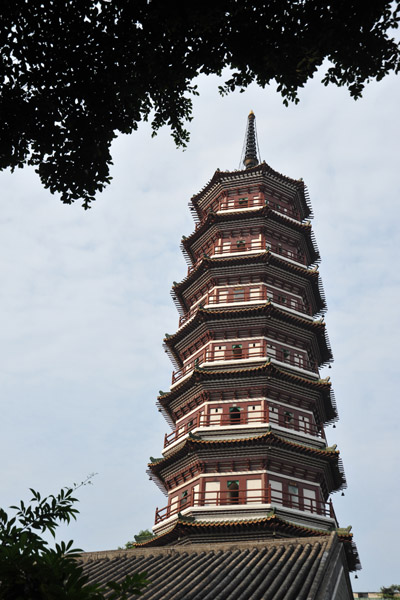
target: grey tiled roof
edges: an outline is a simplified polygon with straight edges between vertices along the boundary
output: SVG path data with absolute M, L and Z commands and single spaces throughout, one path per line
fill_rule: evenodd
M 352 598 L 351 587 L 345 564 L 343 548 L 333 533 L 330 537 L 304 538 L 258 542 L 230 543 L 209 545 L 195 544 L 185 546 L 138 548 L 130 550 L 90 553 L 82 555 L 85 572 L 92 582 L 120 581 L 125 575 L 145 571 L 151 583 L 141 597 L 145 600 L 290 600 L 334 598 L 333 590 L 340 590 L 340 599 Z

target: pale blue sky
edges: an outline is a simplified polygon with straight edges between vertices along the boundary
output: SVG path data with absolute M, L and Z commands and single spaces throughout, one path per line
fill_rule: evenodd
M 161 346 L 163 336 L 176 330 L 179 321 L 169 293 L 173 280 L 181 280 L 187 268 L 179 249 L 180 238 L 194 229 L 187 203 L 206 183 L 217 168 L 233 170 L 238 167 L 248 111 L 255 110 L 262 158 L 276 170 L 294 178 L 305 178 L 315 215 L 313 226 L 322 257 L 320 270 L 329 307 L 326 320 L 335 360 L 333 368 L 324 374 L 332 376 L 340 417 L 337 429 L 328 428 L 328 442 L 339 444 L 349 487 L 344 496 L 332 495 L 341 526 L 352 525 L 363 568 L 353 586 L 356 591 L 374 590 L 398 581 L 399 495 L 397 426 L 398 422 L 399 240 L 399 80 L 392 76 L 368 88 L 363 99 L 354 103 L 344 89 L 325 88 L 314 80 L 302 91 L 300 104 L 286 109 L 273 89 L 263 91 L 253 86 L 245 93 L 218 98 L 216 78 L 199 80 L 200 98 L 196 99 L 188 151 L 176 151 L 166 129 L 153 140 L 146 124 L 135 134 L 119 138 L 114 145 L 113 183 L 87 213 L 77 205 L 65 206 L 43 189 L 32 169 L 0 175 L 2 206 L 0 217 L 1 334 L 0 355 L 2 480 L 0 506 L 6 506 L 28 496 L 28 486 L 49 494 L 96 471 L 95 485 L 79 490 L 81 517 L 64 535 L 86 550 L 112 549 L 127 542 L 140 529 L 153 526 L 154 510 L 167 502 L 145 473 L 149 456 L 160 456 L 165 431 L 170 431 L 154 405 L 159 390 L 169 388 L 172 367 Z

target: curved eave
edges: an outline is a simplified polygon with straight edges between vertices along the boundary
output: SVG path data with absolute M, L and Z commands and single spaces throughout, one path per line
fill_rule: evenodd
M 255 316 L 261 314 L 265 314 L 287 322 L 316 333 L 318 335 L 326 335 L 326 329 L 325 323 L 321 321 L 311 321 L 295 315 L 277 307 L 271 302 L 267 301 L 262 304 L 248 306 L 217 309 L 211 308 L 199 307 L 193 318 L 185 323 L 176 333 L 171 335 L 164 339 L 165 344 L 169 345 L 177 342 L 184 338 L 188 333 L 195 330 L 199 324 L 208 321 L 229 319 L 242 316 L 242 315 Z
M 317 462 L 321 467 L 328 470 L 325 482 L 329 494 L 347 489 L 347 484 L 342 461 L 337 451 L 321 450 L 321 454 L 312 453 L 313 448 L 296 444 L 291 444 L 282 438 L 278 444 L 274 438 L 263 439 L 263 435 L 258 437 L 226 440 L 218 440 L 218 444 L 213 440 L 198 440 L 191 439 L 176 448 L 174 452 L 156 462 L 148 464 L 147 473 L 150 479 L 154 480 L 161 491 L 166 495 L 168 487 L 165 470 L 183 459 L 190 459 L 193 466 L 199 460 L 198 452 L 204 449 L 211 450 L 218 457 L 218 451 L 228 451 L 236 448 L 249 450 L 251 448 L 262 449 L 265 445 L 270 454 L 274 451 L 281 451 L 288 461 L 304 460 L 306 457 Z
M 164 339 L 164 343 L 169 348 L 175 359 L 182 365 L 182 362 L 178 354 L 175 350 L 174 345 L 183 339 L 189 333 L 193 331 L 202 323 L 216 320 L 220 322 L 226 319 L 239 318 L 243 316 L 256 316 L 264 314 L 306 330 L 316 335 L 321 356 L 322 364 L 330 362 L 333 358 L 328 336 L 326 330 L 325 324 L 320 321 L 310 321 L 297 316 L 275 307 L 271 302 L 267 302 L 262 305 L 239 308 L 228 308 L 219 310 L 203 308 L 200 307 L 193 318 L 185 323 L 176 333 Z
M 305 267 L 298 266 L 291 263 L 274 255 L 269 251 L 244 256 L 242 255 L 232 257 L 216 258 L 205 257 L 193 270 L 190 274 L 185 277 L 181 282 L 177 283 L 173 286 L 173 296 L 177 295 L 180 296 L 187 287 L 202 274 L 209 269 L 213 267 L 222 267 L 229 263 L 230 265 L 250 263 L 257 261 L 264 261 L 280 268 L 286 269 L 290 272 L 299 276 L 308 278 L 314 287 L 314 292 L 316 295 L 316 303 L 321 306 L 320 311 L 326 309 L 326 303 L 321 281 L 317 269 L 308 269 Z M 181 302 L 185 306 L 183 298 Z
M 273 375 L 302 386 L 308 386 L 314 389 L 330 393 L 331 385 L 329 378 L 320 380 L 310 379 L 296 375 L 280 368 L 269 361 L 255 367 L 253 366 L 233 369 L 217 370 L 195 368 L 189 377 L 179 384 L 172 390 L 158 397 L 158 401 L 160 405 L 164 406 L 175 397 L 192 386 L 196 382 L 203 379 L 207 380 L 222 379 L 239 374 L 249 375 L 263 373 L 267 375 Z
M 270 431 L 261 435 L 249 437 L 217 440 L 206 440 L 202 439 L 186 438 L 185 442 L 169 455 L 154 462 L 148 464 L 149 470 L 157 477 L 162 478 L 160 471 L 177 460 L 183 457 L 193 453 L 203 448 L 224 448 L 257 446 L 261 444 L 266 444 L 270 447 L 286 450 L 290 452 L 324 460 L 328 460 L 337 471 L 335 479 L 335 489 L 343 489 L 346 485 L 344 473 L 339 457 L 339 451 L 331 448 L 320 449 L 289 441 L 273 432 L 274 431 Z
M 294 374 L 282 369 L 270 362 L 266 362 L 261 365 L 238 369 L 234 369 L 222 371 L 218 371 L 195 369 L 189 377 L 183 381 L 172 390 L 164 393 L 157 398 L 157 405 L 159 409 L 164 415 L 171 428 L 175 429 L 175 419 L 171 407 L 171 403 L 198 383 L 200 387 L 204 383 L 208 383 L 237 376 L 249 378 L 255 377 L 258 375 L 280 379 L 290 384 L 297 385 L 302 388 L 308 388 L 320 393 L 324 409 L 325 415 L 323 422 L 327 425 L 335 423 L 338 419 L 338 414 L 334 392 L 330 382 L 329 378 L 321 380 L 312 380 Z
M 195 194 L 191 199 L 190 204 L 196 212 L 199 218 L 201 218 L 201 211 L 199 204 L 202 199 L 213 190 L 214 186 L 220 185 L 222 190 L 224 182 L 229 182 L 237 180 L 239 185 L 245 180 L 251 180 L 252 176 L 256 175 L 265 176 L 269 176 L 284 185 L 289 187 L 292 193 L 298 194 L 305 218 L 312 217 L 312 213 L 311 206 L 309 201 L 307 189 L 303 181 L 290 178 L 274 170 L 267 163 L 263 162 L 256 166 L 245 170 L 235 171 L 221 171 L 217 169 L 210 180 L 199 193 Z
M 165 545 L 178 538 L 178 532 L 182 533 L 189 530 L 212 529 L 217 531 L 223 529 L 247 529 L 252 526 L 265 526 L 272 531 L 279 532 L 278 526 L 282 525 L 286 528 L 288 533 L 297 534 L 301 537 L 322 536 L 328 536 L 332 534 L 329 531 L 310 528 L 287 521 L 272 512 L 265 517 L 254 519 L 227 520 L 215 521 L 190 521 L 181 515 L 167 531 L 145 542 L 139 544 L 135 544 L 135 547 L 144 547 L 161 546 Z
M 320 256 L 316 241 L 309 222 L 304 223 L 290 218 L 272 209 L 267 205 L 257 210 L 249 211 L 240 211 L 233 213 L 209 213 L 198 228 L 187 237 L 182 238 L 182 248 L 186 254 L 194 261 L 194 257 L 191 248 L 192 244 L 198 239 L 211 227 L 227 221 L 241 221 L 244 225 L 246 219 L 253 219 L 256 217 L 265 216 L 291 229 L 294 229 L 303 234 L 308 247 L 311 263 L 316 262 L 320 260 Z

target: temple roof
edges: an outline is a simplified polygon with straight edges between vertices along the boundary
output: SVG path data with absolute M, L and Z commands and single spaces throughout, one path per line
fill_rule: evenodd
M 81 555 L 85 575 L 89 577 L 89 582 L 105 584 L 110 580 L 121 582 L 125 576 L 144 571 L 151 582 L 140 597 L 144 600 L 273 600 L 281 599 L 318 600 L 331 596 L 329 592 L 334 589 L 337 579 L 337 565 L 343 566 L 346 575 L 342 576 L 340 591 L 342 600 L 351 600 L 352 596 L 346 561 L 347 556 L 346 545 L 335 533 L 313 537 L 306 537 L 248 542 L 238 541 L 234 543 L 191 544 L 182 546 L 138 547 L 128 550 L 87 553 Z M 183 533 L 191 527 L 182 523 L 177 526 Z

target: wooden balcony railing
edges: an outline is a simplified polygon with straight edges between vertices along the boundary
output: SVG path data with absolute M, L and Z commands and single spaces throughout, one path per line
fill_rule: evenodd
M 217 207 L 217 211 L 236 210 L 251 208 L 257 207 L 258 208 L 265 205 L 265 201 L 264 197 L 254 198 L 250 197 L 246 198 L 224 198 L 219 201 L 219 206 Z
M 242 288 L 239 290 L 234 288 L 230 289 L 215 291 L 208 294 L 206 298 L 206 303 L 209 305 L 214 305 L 230 303 L 238 303 L 254 301 L 262 301 L 266 302 L 270 296 L 272 300 L 272 293 L 267 293 L 267 289 L 264 286 L 259 289 L 255 289 L 253 285 L 252 288 L 246 287 Z
M 312 362 L 300 354 L 296 354 L 290 351 L 282 350 L 267 349 L 265 341 L 261 347 L 242 348 L 218 350 L 215 346 L 205 348 L 202 353 L 194 357 L 180 368 L 172 373 L 172 385 L 178 381 L 189 372 L 205 363 L 211 363 L 229 361 L 238 361 L 264 358 L 271 358 L 294 367 L 313 372 L 318 374 L 318 364 L 314 361 Z M 224 340 L 220 343 L 224 344 Z
M 293 298 L 286 296 L 286 292 L 281 292 L 269 290 L 265 287 L 259 290 L 255 291 L 252 285 L 252 289 L 248 288 L 243 288 L 243 294 L 235 293 L 234 290 L 230 290 L 227 297 L 221 296 L 217 296 L 215 292 L 207 295 L 207 304 L 211 306 L 213 305 L 234 303 L 251 302 L 266 302 L 268 299 L 279 305 L 292 309 L 303 314 L 311 315 L 310 309 L 306 308 L 303 302 L 296 298 Z
M 237 210 L 249 208 L 259 208 L 265 205 L 267 205 L 273 210 L 297 220 L 300 220 L 299 212 L 294 208 L 284 206 L 275 200 L 265 199 L 264 195 L 258 198 L 246 197 L 226 198 L 222 198 L 212 203 L 210 207 L 204 212 L 204 215 L 200 222 L 196 224 L 195 230 L 198 230 L 206 220 L 209 212 L 216 212 L 232 210 Z
M 209 292 L 201 301 L 201 306 L 214 306 L 222 304 L 229 304 L 234 303 L 238 304 L 250 302 L 265 302 L 269 299 L 275 303 L 294 310 L 303 314 L 311 314 L 310 310 L 305 307 L 303 302 L 297 299 L 289 298 L 282 293 L 267 291 L 266 287 L 257 290 L 244 287 L 240 293 L 232 289 L 224 291 L 226 292 L 217 291 Z M 197 312 L 199 304 L 190 309 L 187 313 L 179 318 L 179 328 Z
M 290 217 L 297 220 L 300 220 L 299 212 L 297 210 L 290 207 L 288 208 L 284 206 L 283 206 L 277 202 L 268 200 L 267 203 L 270 208 L 282 214 Z
M 327 503 L 287 493 L 272 490 L 270 484 L 266 488 L 255 490 L 219 491 L 199 492 L 189 491 L 186 496 L 175 502 L 161 509 L 156 508 L 155 519 L 155 524 L 159 523 L 189 507 L 222 506 L 236 506 L 258 504 L 263 504 L 281 506 L 325 517 L 333 518 L 337 522 L 333 506 L 331 500 Z
M 202 261 L 206 255 L 212 258 L 222 256 L 228 254 L 243 254 L 256 251 L 262 251 L 269 250 L 274 253 L 294 261 L 302 265 L 306 264 L 305 256 L 294 250 L 289 250 L 283 247 L 257 240 L 240 244 L 234 242 L 233 241 L 229 247 L 215 246 L 209 250 L 202 256 L 198 257 L 196 261 L 193 265 L 188 267 L 187 275 L 189 276 Z
M 228 427 L 240 425 L 267 424 L 273 424 L 281 426 L 287 429 L 296 431 L 326 440 L 323 428 L 319 428 L 315 425 L 304 421 L 300 421 L 297 416 L 289 417 L 284 415 L 282 416 L 270 411 L 268 406 L 263 410 L 253 411 L 249 412 L 242 410 L 225 415 L 213 414 L 194 414 L 190 421 L 185 424 L 178 427 L 169 434 L 165 434 L 164 441 L 164 448 L 185 436 L 194 429 L 200 427 Z
M 296 356 L 293 352 L 284 350 L 276 350 L 275 353 L 271 352 L 267 355 L 274 358 L 280 362 L 288 364 L 294 367 L 299 368 L 316 373 L 318 373 L 318 366 L 316 361 L 311 361 L 303 356 L 298 354 Z
M 246 359 L 266 357 L 265 349 L 259 348 L 252 348 L 250 353 L 248 349 L 239 349 L 242 351 L 234 350 L 218 350 L 208 347 L 199 355 L 194 357 L 178 370 L 172 373 L 172 384 L 173 384 L 195 368 L 205 363 L 226 361 L 231 360 L 240 361 Z
M 225 254 L 229 254 L 244 253 L 254 251 L 266 250 L 265 242 L 254 240 L 256 241 L 243 242 L 245 243 L 231 242 L 228 246 L 228 243 L 225 247 L 221 245 L 214 246 L 212 254 L 213 256 L 217 256 Z
M 195 232 L 203 225 L 207 218 L 208 213 L 212 212 L 216 213 L 217 212 L 229 210 L 251 208 L 259 208 L 265 205 L 265 200 L 263 196 L 259 198 L 222 198 L 213 203 L 204 214 L 203 218 L 197 223 L 195 227 Z

